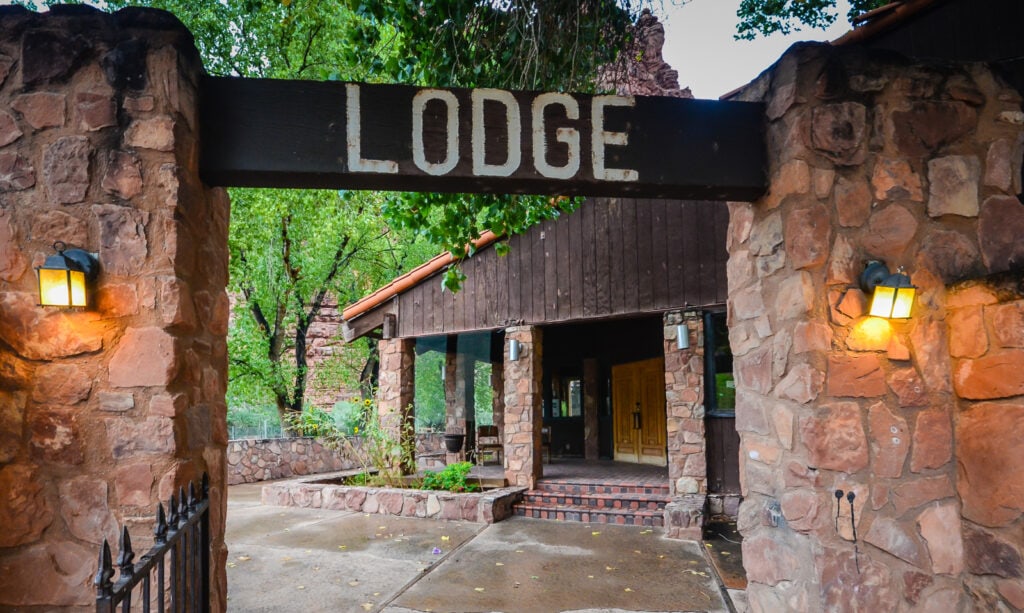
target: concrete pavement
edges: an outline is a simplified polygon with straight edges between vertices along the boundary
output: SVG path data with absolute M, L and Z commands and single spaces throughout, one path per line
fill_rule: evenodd
M 443 611 L 553 612 L 560 611 L 729 611 L 717 581 L 697 543 L 664 539 L 659 528 L 556 522 L 515 518 L 492 525 L 437 521 L 337 511 L 259 505 L 259 484 L 229 487 L 227 539 L 228 548 L 229 611 L 382 611 L 388 613 Z

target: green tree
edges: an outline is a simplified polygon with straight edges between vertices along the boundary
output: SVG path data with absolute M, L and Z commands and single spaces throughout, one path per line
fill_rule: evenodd
M 815 29 L 825 29 L 834 23 L 838 17 L 837 0 L 742 0 L 737 13 L 738 21 L 736 39 L 751 40 L 759 36 L 766 36 L 776 33 L 786 34 L 800 30 L 802 25 Z M 872 9 L 888 4 L 890 0 L 849 0 L 849 9 L 846 16 L 850 21 L 856 16 Z

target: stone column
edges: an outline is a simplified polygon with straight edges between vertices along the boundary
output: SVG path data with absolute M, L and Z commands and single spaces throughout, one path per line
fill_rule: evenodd
M 223 611 L 226 603 L 226 550 L 224 545 L 226 416 L 227 248 L 228 201 L 224 190 L 204 187 L 197 174 L 197 86 L 203 70 L 189 33 L 170 13 L 136 8 L 109 15 L 78 5 L 36 14 L 14 7 L 0 8 L 0 492 L 0 608 L 55 609 L 93 605 L 95 594 L 92 582 L 101 541 L 109 539 L 116 553 L 118 526 L 127 525 L 138 554 L 149 549 L 156 505 L 206 471 L 211 478 L 212 610 Z M 56 240 L 98 254 L 100 271 L 88 309 L 76 310 L 37 307 L 35 266 L 41 265 Z
M 587 460 L 599 460 L 599 428 L 600 392 L 600 365 L 597 359 L 584 359 L 583 364 L 583 392 L 584 436 L 584 455 Z
M 1001 441 L 1019 452 L 1019 445 L 991 430 L 992 421 L 1015 433 L 1024 409 L 1024 355 L 1016 341 L 997 340 L 995 318 L 1004 316 L 993 303 L 1000 291 L 952 293 L 948 287 L 971 280 L 991 288 L 987 275 L 1013 270 L 1018 284 L 1024 253 L 1024 209 L 1014 197 L 1020 190 L 1022 128 L 1021 97 L 980 64 L 916 64 L 862 50 L 809 45 L 794 48 L 740 96 L 766 102 L 770 186 L 767 195 L 753 204 L 730 204 L 729 321 L 737 387 L 736 424 L 741 436 L 741 479 L 744 497 L 739 519 L 752 610 L 993 610 L 1020 607 L 1024 490 L 1006 485 L 1019 475 L 1020 462 L 995 453 L 984 463 L 979 452 Z M 918 290 L 912 319 L 894 322 L 865 316 L 868 297 L 856 284 L 866 259 L 883 259 L 890 267 L 905 266 Z M 983 550 L 1016 560 L 1008 569 Z
M 379 385 L 377 393 L 378 414 L 381 420 L 381 425 L 400 441 L 406 452 L 408 462 L 402 468 L 404 474 L 415 473 L 415 417 L 414 413 L 415 373 L 415 339 L 409 338 L 380 339 L 378 346 L 380 363 L 379 374 Z
M 468 439 L 466 414 L 467 400 L 466 373 L 468 357 L 456 352 L 454 340 L 449 346 L 445 359 L 445 380 L 444 384 L 446 415 L 446 432 L 466 434 Z M 458 454 L 448 453 L 446 459 L 446 463 L 460 462 L 465 460 L 466 446 Z
M 505 398 L 504 432 L 505 458 L 505 475 L 510 485 L 533 488 L 542 474 L 541 435 L 542 419 L 542 330 L 532 326 L 520 326 L 506 329 L 504 356 Z M 509 359 L 509 345 L 512 340 L 518 341 L 521 347 L 519 358 L 516 362 Z
M 707 488 L 706 447 L 704 421 L 704 367 L 703 322 L 699 313 L 674 311 L 663 314 L 663 344 L 665 360 L 665 384 L 669 481 L 673 500 L 666 508 L 666 524 L 669 537 L 700 540 Z M 684 324 L 689 340 L 689 349 L 678 349 L 678 327 Z

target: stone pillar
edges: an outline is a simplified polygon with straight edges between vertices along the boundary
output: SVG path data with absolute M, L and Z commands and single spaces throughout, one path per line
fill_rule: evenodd
M 407 454 L 407 462 L 402 468 L 404 474 L 415 473 L 415 423 L 414 404 L 415 382 L 415 339 L 409 338 L 380 339 L 378 346 L 380 364 L 377 396 L 378 414 L 381 420 L 381 425 L 400 441 Z
M 981 64 L 912 64 L 885 54 L 821 45 L 796 46 L 740 96 L 766 102 L 770 186 L 767 194 L 754 204 L 730 204 L 729 321 L 737 387 L 736 422 L 741 438 L 741 479 L 744 498 L 739 517 L 750 604 L 754 611 L 889 610 L 992 610 L 1020 608 L 1024 542 L 1024 490 L 1018 488 L 1021 462 L 998 452 L 980 460 L 999 441 L 1019 457 L 1019 425 L 1024 406 L 1024 344 L 1006 337 L 995 321 L 1015 322 L 1015 304 L 995 305 L 999 291 L 950 293 L 949 286 L 1013 269 L 1017 284 L 1024 255 L 1024 209 L 1013 195 L 1020 191 L 1022 99 Z M 856 284 L 866 259 L 882 259 L 892 268 L 904 265 L 918 289 L 912 319 L 892 322 L 865 316 L 867 297 Z
M 584 359 L 583 364 L 583 392 L 582 396 L 584 423 L 584 455 L 586 460 L 599 460 L 599 420 L 600 400 L 600 365 L 597 359 Z
M 505 400 L 504 430 L 505 460 L 505 476 L 510 485 L 533 488 L 542 474 L 541 438 L 543 393 L 542 384 L 542 330 L 533 326 L 520 326 L 506 329 L 504 354 Z M 521 347 L 519 358 L 516 362 L 509 359 L 509 345 L 512 340 L 518 341 Z
M 228 200 L 223 190 L 205 188 L 197 174 L 197 86 L 202 67 L 188 31 L 168 12 L 132 8 L 110 15 L 76 5 L 37 15 L 16 7 L 0 8 L 0 492 L 0 608 L 54 609 L 91 606 L 96 596 L 92 581 L 101 541 L 109 539 L 116 552 L 118 525 L 127 525 L 138 554 L 149 549 L 156 505 L 206 471 L 211 478 L 212 610 L 223 611 L 226 604 L 225 502 L 227 275 Z M 88 309 L 76 310 L 37 307 L 35 266 L 41 265 L 56 240 L 98 254 L 100 271 Z
M 664 350 L 668 461 L 670 489 L 674 500 L 666 506 L 666 524 L 669 537 L 700 540 L 707 488 L 706 450 L 704 420 L 704 367 L 703 322 L 699 313 L 674 311 L 663 314 L 663 346 Z M 678 327 L 685 324 L 690 349 L 678 349 Z
M 456 344 L 453 338 L 445 357 L 445 379 L 444 383 L 446 415 L 446 432 L 467 434 L 466 441 L 468 440 L 466 413 L 467 401 L 466 373 L 468 360 L 466 356 L 458 353 L 455 349 Z M 446 463 L 460 462 L 465 460 L 466 448 L 464 444 L 463 450 L 456 454 L 448 453 L 446 457 Z

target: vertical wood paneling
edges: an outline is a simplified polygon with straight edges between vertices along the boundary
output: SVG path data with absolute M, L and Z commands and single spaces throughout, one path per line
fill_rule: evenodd
M 726 244 L 728 232 L 729 211 L 727 206 L 708 206 L 714 213 L 715 221 L 713 225 L 714 238 L 712 244 L 715 255 L 715 303 L 726 303 L 728 291 L 727 269 L 728 255 Z
M 553 223 L 553 229 L 556 236 L 556 284 L 557 316 L 560 321 L 568 320 L 571 316 L 570 304 L 571 300 L 571 266 L 574 259 L 572 250 L 570 248 L 570 221 L 567 216 L 563 215 Z
M 598 242 L 604 240 L 596 234 L 595 225 L 595 209 L 598 205 L 594 200 L 583 202 L 575 216 L 582 219 L 581 230 L 582 276 L 580 281 L 582 288 L 583 317 L 593 316 L 597 311 L 597 260 L 596 251 Z
M 522 293 L 520 285 L 521 255 L 522 235 L 511 237 L 509 242 L 510 250 L 507 256 L 503 258 L 504 266 L 508 272 L 508 304 L 507 319 L 510 320 L 518 319 L 523 311 L 521 304 L 521 299 Z
M 639 275 L 638 253 L 637 216 L 638 200 L 630 198 L 623 200 L 621 223 L 622 233 L 621 253 L 623 264 L 622 275 L 623 301 L 619 312 L 624 313 L 635 312 L 638 308 Z
M 636 201 L 636 231 L 634 232 L 637 256 L 637 282 L 636 302 L 630 305 L 634 311 L 639 309 L 639 305 L 655 306 L 654 293 L 654 274 L 652 254 L 653 250 L 652 244 L 656 240 L 661 240 L 660 233 L 655 231 L 652 225 L 652 201 L 644 199 Z
M 729 214 L 723 203 L 636 200 L 632 199 L 592 199 L 584 202 L 576 212 L 542 223 L 509 241 L 511 253 L 499 259 L 491 245 L 462 263 L 466 279 L 462 291 L 455 295 L 442 289 L 440 272 L 399 296 L 400 330 L 401 335 L 425 335 L 500 328 L 514 322 L 540 323 L 605 317 L 634 313 L 648 313 L 666 309 L 723 303 L 727 292 L 725 239 Z
M 558 282 L 557 273 L 557 235 L 554 222 L 550 220 L 543 223 L 545 239 L 543 243 L 544 259 L 544 266 L 543 273 L 545 285 L 544 300 L 544 320 L 556 320 L 558 316 L 557 307 Z
M 622 313 L 624 302 L 624 265 L 622 221 L 623 217 L 623 199 L 610 199 L 610 205 L 608 209 L 608 241 L 610 269 L 607 281 L 609 285 L 609 297 L 608 314 Z
M 656 308 L 666 308 L 672 305 L 669 303 L 668 250 L 669 237 L 667 233 L 666 202 L 660 199 L 647 201 L 651 211 L 651 238 L 649 242 L 651 249 L 652 283 L 652 305 Z
M 569 275 L 566 300 L 569 308 L 569 318 L 578 319 L 583 317 L 583 304 L 585 300 L 582 281 L 583 277 L 582 222 L 583 218 L 581 214 L 568 215 L 564 222 L 567 226 L 568 244 L 568 251 L 572 256 L 569 266 Z
M 602 199 L 595 202 L 595 276 L 587 281 L 595 286 L 595 302 L 594 315 L 610 313 L 611 300 L 610 295 L 611 280 L 610 249 L 611 238 L 609 233 L 610 213 L 610 199 Z
M 540 234 L 536 234 L 531 242 L 530 247 L 532 255 L 532 268 L 528 271 L 523 271 L 524 276 L 529 275 L 531 284 L 532 298 L 532 309 L 527 315 L 528 321 L 547 321 L 544 307 L 546 298 L 545 293 L 545 252 L 547 240 L 547 234 L 544 224 L 538 224 L 537 228 Z
M 668 305 L 682 305 L 685 300 L 684 257 L 684 247 L 687 236 L 684 227 L 684 217 L 686 210 L 686 203 L 671 201 L 666 204 L 666 214 L 668 219 L 666 244 L 668 263 Z
M 699 295 L 700 294 L 698 285 L 700 281 L 699 270 L 700 246 L 703 242 L 699 237 L 700 227 L 696 207 L 691 205 L 686 207 L 685 224 L 685 239 L 683 247 L 683 303 L 700 304 Z
M 716 275 L 715 267 L 716 263 L 714 243 L 714 233 L 710 226 L 714 223 L 714 214 L 710 207 L 715 205 L 712 203 L 703 203 L 698 206 L 699 212 L 699 227 L 706 229 L 703 247 L 700 251 L 701 265 L 698 287 L 700 291 L 700 301 L 694 304 L 710 304 L 715 302 L 716 292 L 714 286 Z

